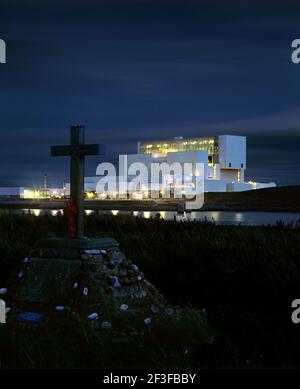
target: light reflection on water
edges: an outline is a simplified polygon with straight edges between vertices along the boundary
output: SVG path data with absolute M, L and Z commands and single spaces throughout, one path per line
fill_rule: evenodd
M 300 223 L 300 213 L 276 212 L 236 212 L 214 211 L 205 211 L 201 212 L 197 211 L 188 213 L 180 214 L 170 211 L 156 211 L 152 212 L 146 211 L 122 211 L 114 210 L 112 211 L 99 211 L 99 214 L 120 215 L 132 215 L 136 217 L 142 217 L 146 219 L 154 218 L 158 217 L 165 220 L 188 221 L 213 222 L 217 224 L 232 225 L 274 225 L 278 222 L 282 222 L 286 224 L 296 223 Z M 8 212 L 12 214 L 29 213 L 36 216 L 42 215 L 46 213 L 53 215 L 63 214 L 63 209 L 55 210 L 26 209 L 20 210 L 15 209 L 7 210 L 2 209 L 0 213 L 6 213 Z M 90 210 L 85 210 L 87 215 L 88 215 L 94 212 Z
M 270 212 L 229 212 L 219 211 L 195 212 L 180 214 L 175 212 L 162 211 L 158 212 L 148 212 L 146 217 L 143 212 L 135 212 L 134 215 L 137 216 L 149 218 L 149 213 L 152 218 L 159 217 L 166 220 L 187 221 L 213 222 L 217 224 L 228 225 L 274 225 L 278 222 L 282 222 L 286 224 L 296 223 L 300 223 L 300 213 Z

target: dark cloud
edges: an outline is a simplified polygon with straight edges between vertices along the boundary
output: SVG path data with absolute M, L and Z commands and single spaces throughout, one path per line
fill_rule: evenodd
M 40 183 L 44 172 L 48 172 L 54 183 L 62 181 L 66 175 L 67 162 L 53 160 L 49 155 L 49 145 L 68 141 L 68 125 L 75 122 L 82 122 L 88 127 L 87 138 L 94 142 L 105 142 L 107 146 L 107 159 L 113 160 L 119 152 L 134 152 L 137 140 L 172 137 L 178 135 L 188 136 L 227 133 L 244 134 L 248 136 L 249 175 L 266 181 L 274 179 L 283 184 L 299 183 L 300 159 L 297 154 L 300 113 L 299 99 L 300 81 L 300 66 L 293 65 L 290 60 L 292 39 L 299 37 L 300 3 L 295 1 L 259 1 L 207 0 L 203 1 L 185 0 L 109 0 L 103 1 L 81 0 L 42 1 L 1 0 L 0 35 L 7 43 L 7 64 L 0 67 L 0 185 Z M 93 159 L 87 166 L 88 174 L 94 174 L 97 159 Z

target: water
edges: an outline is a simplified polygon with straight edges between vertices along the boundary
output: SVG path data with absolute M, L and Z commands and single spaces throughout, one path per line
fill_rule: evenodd
M 300 223 L 300 213 L 276 212 L 237 212 L 215 211 L 209 211 L 201 212 L 197 211 L 180 215 L 176 212 L 163 211 L 147 212 L 140 212 L 136 211 L 132 212 L 128 211 L 121 211 L 114 210 L 110 211 L 100 211 L 100 214 L 109 214 L 116 215 L 120 214 L 129 215 L 131 214 L 148 219 L 157 217 L 157 215 L 166 220 L 187 221 L 213 221 L 217 224 L 226 225 L 274 225 L 278 222 L 282 222 L 286 224 L 292 224 Z M 64 212 L 61 210 L 44 210 L 32 209 L 30 212 L 36 216 L 49 213 L 55 216 L 59 212 Z M 28 210 L 11 210 L 12 213 L 29 212 Z M 87 215 L 94 213 L 90 210 L 86 210 Z
M 223 225 L 274 225 L 278 222 L 282 222 L 286 224 L 292 224 L 300 223 L 300 213 L 272 212 L 236 212 L 214 211 L 201 212 L 196 212 L 186 213 L 183 215 L 179 215 L 175 212 L 135 212 L 136 216 L 141 216 L 145 218 L 155 217 L 159 213 L 160 217 L 166 220 L 189 221 L 208 221 Z

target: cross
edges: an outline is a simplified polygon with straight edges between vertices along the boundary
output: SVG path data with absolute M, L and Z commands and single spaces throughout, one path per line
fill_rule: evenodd
M 71 126 L 71 144 L 64 146 L 51 146 L 51 156 L 70 156 L 71 158 L 70 178 L 71 186 L 71 199 L 76 211 L 76 229 L 75 236 L 76 238 L 84 236 L 84 164 L 85 156 L 90 155 L 103 155 L 105 151 L 104 145 L 92 144 L 89 145 L 85 144 L 85 127 L 80 125 Z

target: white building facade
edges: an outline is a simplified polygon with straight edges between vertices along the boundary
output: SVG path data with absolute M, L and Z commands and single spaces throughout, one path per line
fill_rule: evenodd
M 228 135 L 222 135 L 211 137 L 191 138 L 187 139 L 181 138 L 175 138 L 171 140 L 167 140 L 148 142 L 142 142 L 138 143 L 138 153 L 133 155 L 128 156 L 131 162 L 139 162 L 144 160 L 147 155 L 149 164 L 152 161 L 165 161 L 168 163 L 178 162 L 183 163 L 187 162 L 198 163 L 196 162 L 204 163 L 205 169 L 205 192 L 236 192 L 257 189 L 267 188 L 277 186 L 274 182 L 265 183 L 249 182 L 245 182 L 245 171 L 247 167 L 247 162 L 246 137 L 242 136 Z
M 264 183 L 245 181 L 245 171 L 247 167 L 247 162 L 246 137 L 242 136 L 228 135 L 219 135 L 221 136 L 190 138 L 186 139 L 181 137 L 172 139 L 138 143 L 136 154 L 121 155 L 120 158 L 126 159 L 128 167 L 136 163 L 143 163 L 147 168 L 150 173 L 152 164 L 157 163 L 161 164 L 165 162 L 170 165 L 177 163 L 184 165 L 185 163 L 200 164 L 204 164 L 204 192 L 236 192 L 273 187 L 277 186 L 274 182 Z M 85 190 L 90 197 L 107 198 L 119 198 L 120 188 L 125 181 L 128 182 L 134 177 L 129 174 L 124 177 L 123 172 L 118 172 L 118 177 L 107 177 L 108 182 L 116 181 L 116 185 L 111 185 L 111 190 L 104 193 L 97 192 L 97 183 L 101 177 L 85 177 Z M 144 188 L 138 187 L 130 196 L 137 199 L 148 198 L 149 194 L 150 177 L 148 184 Z M 164 186 L 161 182 L 157 188 L 158 193 L 164 191 Z M 66 186 L 69 195 L 69 183 Z M 192 174 L 196 175 L 196 171 Z

